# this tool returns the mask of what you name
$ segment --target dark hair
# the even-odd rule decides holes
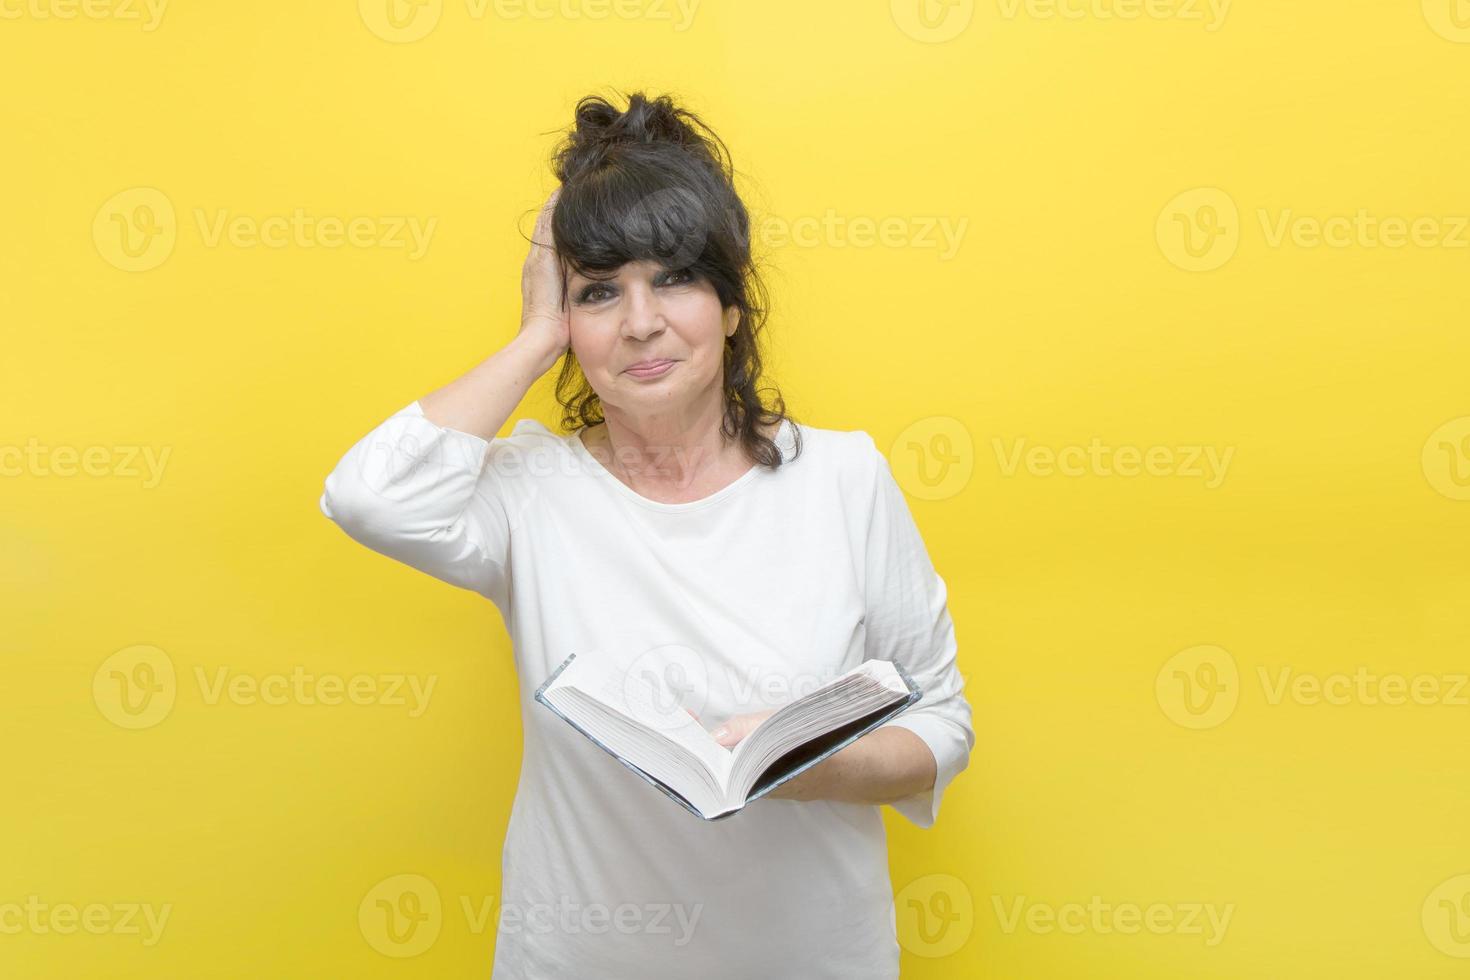
[[[764,329],[768,303],[766,288],[751,258],[749,214],[733,186],[734,172],[726,144],[693,113],[677,106],[667,94],[651,99],[635,91],[622,112],[599,95],[587,95],[576,104],[574,125],[554,152],[552,167],[562,186],[552,220],[553,243],[564,265],[561,295],[567,301],[567,268],[584,275],[608,274],[633,261],[654,261],[667,270],[686,269],[713,284],[722,308],[739,307],[740,317],[734,334],[726,339],[723,362],[724,415],[721,429],[727,438],[737,438],[749,457],[758,464],[777,469],[783,460],[773,440],[764,436],[758,426],[788,418],[784,400],[773,386],[774,406],[769,408],[761,401],[762,360],[758,342]],[[566,411],[561,426],[569,431],[603,422],[601,404],[569,348],[556,384],[556,398]],[[793,424],[798,455],[801,437]]]

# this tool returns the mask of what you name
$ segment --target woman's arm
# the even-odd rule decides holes
[[[868,733],[770,792],[769,797],[797,800],[827,800],[878,805],[890,803],[933,789],[937,773],[936,761],[933,754],[922,738],[907,729],[881,727]]]
[[[461,376],[419,399],[425,418],[437,425],[473,435],[488,441],[493,439],[525,396],[532,384],[557,361],[561,354],[541,334],[521,332],[505,346]]]
[[[933,789],[937,778],[937,765],[933,752],[921,737],[905,728],[881,727],[859,738],[770,792],[769,797],[797,800],[827,800],[878,805],[892,803]],[[719,745],[732,748],[776,711],[769,709],[758,712],[737,714],[711,733]]]

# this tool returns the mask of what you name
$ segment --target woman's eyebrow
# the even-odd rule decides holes
[[[582,273],[573,271],[569,279],[569,283],[578,284],[615,283],[621,278],[625,270],[619,269],[610,272]],[[657,266],[648,271],[648,277],[652,280],[656,281],[664,277],[686,270],[679,268]]]

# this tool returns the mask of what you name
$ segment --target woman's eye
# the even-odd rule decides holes
[[[612,296],[614,292],[603,284],[592,284],[583,288],[578,294],[578,302],[583,303],[599,303]],[[660,285],[680,286],[693,283],[696,278],[692,270],[687,269],[673,271],[663,275],[659,281]]]

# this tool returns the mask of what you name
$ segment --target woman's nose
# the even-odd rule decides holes
[[[642,340],[659,332],[664,326],[662,315],[656,298],[650,291],[642,289],[628,290],[623,322],[623,333],[631,339]]]

